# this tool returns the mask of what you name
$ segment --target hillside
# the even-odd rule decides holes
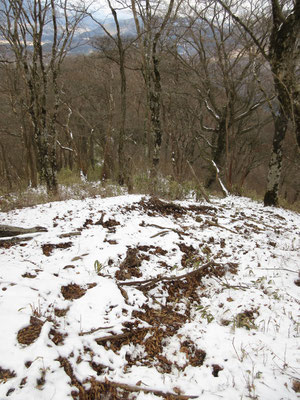
[[[99,198],[51,203],[0,214],[0,224],[28,227],[43,226],[49,231],[20,236],[24,241],[2,237],[0,243],[0,399],[45,400],[84,399],[199,399],[203,400],[230,399],[294,400],[298,398],[300,387],[299,344],[300,214],[274,208],[264,208],[261,204],[242,197],[213,198],[211,203],[186,201],[170,203],[154,198],[131,195],[104,199]]]

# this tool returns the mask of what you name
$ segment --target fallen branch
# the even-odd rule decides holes
[[[47,232],[48,231],[46,228],[38,226],[31,228],[25,228],[14,226],[4,225],[0,225],[0,237],[9,237],[16,236],[29,233],[43,232]]]
[[[219,169],[216,164],[212,159],[211,162],[216,172],[216,178],[220,186],[222,192],[225,197],[229,196],[229,193],[222,181],[219,175]]]
[[[187,161],[187,163],[194,177],[198,183],[199,187],[199,190],[202,195],[205,199],[206,201],[210,203],[210,201],[209,197],[206,192],[202,184],[196,174],[194,170],[194,169],[189,161]]]
[[[130,331],[120,334],[114,335],[110,335],[94,339],[98,343],[96,344],[100,344],[104,342],[110,341],[110,342],[122,339],[124,339],[142,332],[146,330],[151,329],[152,327],[150,328],[140,328]]]
[[[0,241],[0,247],[10,247],[18,243],[30,241],[29,240],[35,239],[34,238],[33,236],[26,236],[28,237],[16,238],[17,237],[1,240]]]
[[[80,393],[85,396],[81,398],[96,398],[95,394],[97,394],[97,399],[100,393],[102,399],[102,393],[105,398],[105,393],[109,392],[111,388],[116,388],[121,389],[125,391],[132,392],[137,392],[152,393],[165,398],[170,398],[178,400],[184,400],[195,399],[199,396],[191,395],[192,396],[176,393],[164,392],[160,390],[142,387],[137,385],[131,385],[119,382],[112,382],[106,378],[102,381],[97,381],[93,376],[90,380],[91,386],[91,390],[86,390],[83,386],[81,382],[77,379],[74,373],[71,363],[67,359],[60,356],[56,359],[69,377],[72,385],[76,386]]]
[[[172,397],[173,399],[184,400],[194,399],[198,398],[198,396],[192,395],[185,395],[168,392],[164,392],[160,390],[142,387],[134,385],[130,385],[122,383],[109,381],[110,380],[106,379],[105,383],[113,387],[119,388],[128,391],[141,391],[145,393],[152,393],[158,396],[161,396],[166,398],[168,397]]]
[[[215,261],[210,261],[199,268],[190,272],[187,273],[179,276],[167,277],[162,277],[160,276],[155,278],[149,279],[142,281],[126,282],[122,282],[118,284],[121,286],[140,286],[144,288],[145,288],[150,285],[155,284],[159,282],[166,282],[173,281],[173,282],[185,279],[193,279],[200,280],[203,276],[207,275],[211,272],[213,272],[209,269],[212,267],[224,268],[224,265],[213,262]]]

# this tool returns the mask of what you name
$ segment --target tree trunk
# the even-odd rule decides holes
[[[6,156],[6,152],[4,147],[2,143],[0,143],[1,148],[2,152],[3,164],[6,177],[7,180],[9,185],[9,188],[12,189],[13,185],[12,186],[12,181],[10,173],[10,171],[7,160]]]
[[[40,180],[46,184],[47,189],[47,193],[52,194],[56,194],[58,190],[57,178],[56,173],[57,173],[56,156],[56,150],[49,145],[48,135],[45,131],[41,133],[39,129],[37,129],[36,137],[35,135],[38,156],[38,168],[40,176]]]
[[[127,109],[126,104],[126,85],[125,62],[124,51],[121,44],[119,44],[120,48],[119,47],[120,55],[120,67],[121,89],[121,121],[119,134],[118,155],[118,183],[123,186],[125,182],[125,173],[124,168],[125,170],[124,149],[125,136],[126,114]],[[121,39],[119,39],[119,43],[121,43]]]
[[[293,97],[293,101],[294,109],[293,107],[294,115],[294,122],[296,134],[296,138],[299,149],[300,149],[300,82],[295,82],[294,86]],[[300,57],[298,54],[298,65],[300,65]]]
[[[268,176],[267,183],[267,190],[264,197],[264,206],[278,206],[278,197],[279,187],[282,165],[282,148],[288,124],[288,119],[282,109],[281,109],[274,121],[274,134],[272,148],[271,158],[269,164]]]
[[[92,169],[95,170],[95,143],[93,130],[90,134],[89,139],[89,158]]]
[[[28,131],[24,123],[24,127],[22,131],[23,136],[23,140],[25,147],[26,154],[26,158],[28,173],[28,178],[30,182],[31,187],[36,188],[38,184],[38,180],[36,164],[34,147],[32,137],[32,130]]]
[[[287,18],[284,18],[282,10],[276,0],[272,0],[273,22],[272,32],[270,38],[269,58],[273,76],[275,89],[279,104],[279,113],[274,116],[274,122],[275,128],[271,158],[269,164],[269,168],[267,184],[267,191],[264,198],[264,202],[265,206],[278,205],[278,196],[279,186],[282,164],[282,147],[286,132],[289,119],[295,123],[295,130],[298,141],[297,124],[297,104],[294,104],[295,95],[298,91],[294,92],[297,85],[297,79],[295,57],[298,58],[299,53],[297,37],[299,37],[300,0],[297,0],[294,10]],[[298,143],[300,146],[300,137]]]
[[[113,151],[113,139],[112,135],[113,129],[112,122],[113,124],[114,110],[114,100],[113,96],[112,87],[110,86],[109,100],[108,105],[108,124],[104,150],[103,165],[101,176],[101,180],[104,181],[111,178],[113,173],[114,168]],[[111,70],[112,78],[114,77]]]
[[[221,121],[218,128],[216,132],[216,138],[214,141],[215,147],[213,148],[212,155],[212,160],[219,169],[221,171],[224,164],[224,158],[226,147],[226,124],[225,120],[221,120]],[[205,186],[208,190],[212,185],[216,180],[216,172],[214,168],[211,168],[209,176],[206,181],[206,182]]]
[[[161,111],[161,79],[159,69],[159,61],[157,57],[156,50],[157,44],[159,37],[155,37],[153,44],[153,53],[152,57],[153,65],[153,84],[153,88],[149,94],[150,104],[151,124],[151,128],[154,141],[153,155],[152,160],[151,177],[153,181],[154,189],[155,190],[156,183],[157,183],[158,167],[160,159],[160,153],[162,141]]]

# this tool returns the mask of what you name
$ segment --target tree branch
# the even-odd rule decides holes
[[[256,45],[263,56],[269,63],[270,59],[268,55],[265,51],[263,47],[261,45],[258,39],[252,31],[239,17],[235,15],[227,5],[221,0],[217,0],[217,1],[229,14],[248,34],[252,39],[255,44]]]

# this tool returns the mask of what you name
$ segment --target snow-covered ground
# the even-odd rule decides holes
[[[31,234],[32,240],[13,243],[2,237],[0,247],[0,399],[8,398],[25,400],[104,399],[230,399],[298,399],[300,382],[299,326],[300,214],[274,208],[265,208],[260,204],[242,197],[213,198],[211,203],[180,202],[170,203],[153,198],[132,195],[101,199],[72,200],[47,204],[0,214],[0,223],[25,227],[43,226],[49,231]]]

